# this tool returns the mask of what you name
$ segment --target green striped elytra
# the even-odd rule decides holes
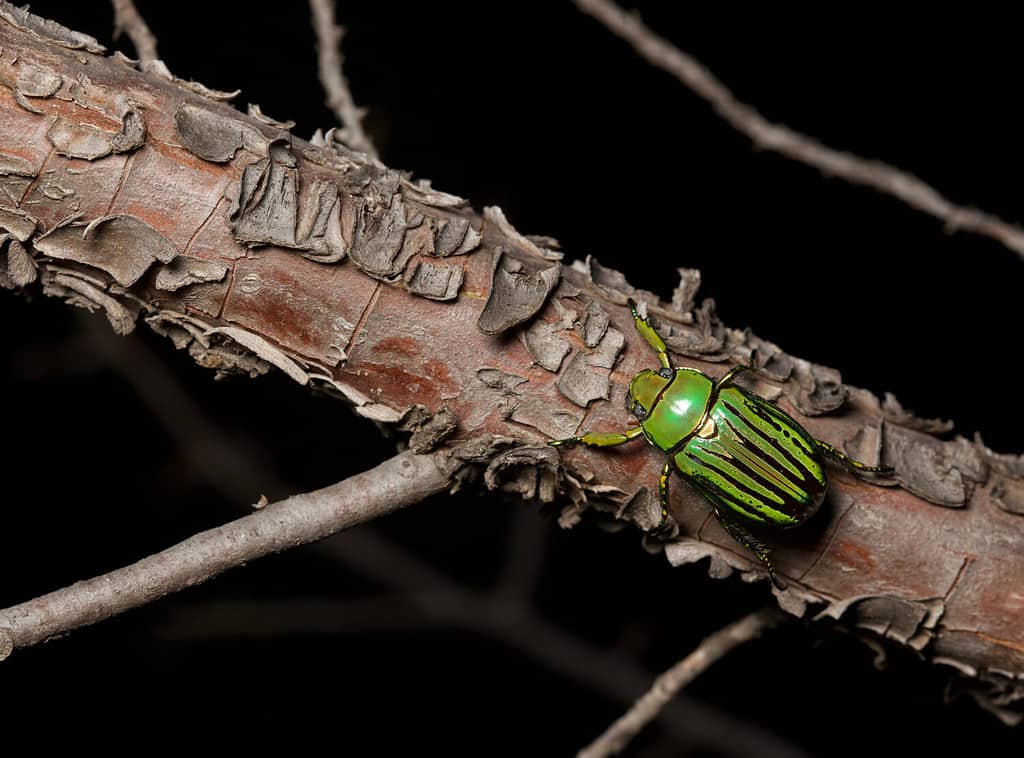
[[[658,354],[661,369],[640,371],[630,382],[626,407],[641,423],[623,432],[585,434],[548,443],[552,445],[583,444],[600,447],[619,445],[643,437],[668,456],[659,479],[659,495],[662,509],[661,522],[652,532],[664,531],[670,524],[668,482],[673,469],[708,500],[718,521],[735,540],[752,551],[767,569],[773,582],[783,586],[776,576],[768,547],[747,529],[747,525],[787,529],[805,523],[819,508],[829,487],[823,461],[827,457],[854,471],[884,473],[890,469],[870,466],[851,459],[827,443],[817,440],[802,428],[796,420],[770,402],[732,382],[736,375],[749,367],[738,365],[716,380],[695,369],[672,367],[663,339],[629,300],[629,306],[638,331]]]

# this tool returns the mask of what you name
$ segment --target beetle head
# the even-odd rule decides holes
[[[671,369],[661,369],[657,371],[645,370],[634,376],[630,383],[626,400],[626,407],[638,420],[643,421],[648,417],[659,394],[672,379],[673,373]]]

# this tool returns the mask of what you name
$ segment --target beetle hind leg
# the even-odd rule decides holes
[[[673,468],[673,461],[670,457],[663,467],[658,483],[659,502],[661,507],[661,514],[659,524],[649,531],[653,536],[661,538],[671,536],[674,522],[670,515],[669,508],[669,489],[668,484]]]
[[[814,441],[819,451],[828,458],[842,466],[852,473],[865,473],[894,474],[894,468],[886,466],[871,466],[863,463],[852,458],[828,443],[815,439]]]
[[[780,590],[786,590],[786,583],[777,576],[770,554],[770,548],[761,540],[745,528],[722,514],[716,507],[714,514],[719,523],[732,538],[751,552],[765,567],[774,586]]]

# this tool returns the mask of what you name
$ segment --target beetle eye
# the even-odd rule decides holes
[[[644,421],[648,416],[648,412],[643,406],[638,403],[634,403],[632,408],[632,412],[638,420]]]
[[[658,375],[664,378],[669,379],[673,378],[674,374],[673,369],[665,367],[660,368],[656,371]]]

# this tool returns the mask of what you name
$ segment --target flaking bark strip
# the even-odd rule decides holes
[[[48,69],[30,64],[23,64],[19,69],[14,91],[16,102],[25,109],[31,112],[41,115],[45,113],[29,101],[29,98],[48,98],[57,93],[63,83],[63,78],[58,74]]]
[[[575,409],[567,409],[564,404],[548,398],[523,393],[512,402],[508,410],[508,418],[517,423],[537,429],[547,439],[568,437],[575,434],[583,418],[583,412]]]
[[[322,263],[334,263],[343,259],[347,252],[348,246],[342,232],[341,211],[341,201],[337,185],[333,181],[318,180],[299,198],[302,202],[296,230],[296,247],[305,251],[304,257]]]
[[[88,224],[75,221],[55,228],[35,241],[35,248],[51,258],[69,260],[99,269],[110,275],[120,286],[129,287],[136,283],[154,262],[170,263],[178,253],[170,242],[149,225],[133,216],[115,215],[100,218]]]
[[[591,402],[601,399],[608,399],[610,390],[610,382],[607,372],[597,373],[591,366],[589,362],[589,356],[581,352],[576,352],[573,356],[556,385],[559,391],[572,402],[581,407],[586,408]]]
[[[421,454],[433,451],[452,435],[458,427],[457,417],[446,407],[442,407],[437,413],[431,414],[425,407],[417,406],[406,413],[399,428],[403,431],[408,431],[412,432],[409,442],[409,448],[414,452]]]
[[[587,304],[581,329],[585,346],[592,348],[598,345],[608,328],[609,324],[609,315],[596,301],[592,300]]]
[[[308,384],[309,376],[295,361],[260,335],[235,327],[216,327],[207,331],[207,336],[216,335],[222,335],[228,337],[257,356],[262,360],[278,368],[295,381],[302,385]]]
[[[944,443],[924,433],[890,424],[882,424],[880,431],[882,438],[882,464],[894,468],[899,482],[904,489],[934,504],[957,508],[966,506],[973,482],[985,481],[987,473],[983,459],[975,448],[965,440]]]
[[[611,302],[617,305],[625,306],[629,297],[664,311],[666,311],[658,296],[652,292],[632,287],[621,272],[601,265],[593,256],[588,255],[584,261],[576,260],[572,262],[571,269],[580,274],[600,291]]]
[[[954,424],[952,420],[934,419],[926,419],[914,416],[912,412],[904,409],[898,400],[892,393],[886,392],[881,407],[885,420],[907,428],[931,434],[942,434],[953,430]]]
[[[237,89],[232,91],[221,91],[208,87],[197,81],[183,79],[176,76],[169,70],[162,60],[148,61],[144,68],[146,73],[153,74],[200,96],[219,103],[228,102],[241,94],[241,90]]]
[[[48,274],[43,281],[44,295],[61,297],[70,304],[90,310],[102,309],[116,334],[123,336],[133,331],[138,312],[129,309],[122,302],[108,294],[94,284],[81,278],[67,274],[47,272]]]
[[[29,11],[29,6],[19,7],[3,0],[0,4],[0,18],[17,27],[39,38],[69,49],[86,51],[97,54],[102,54],[106,52],[106,48],[93,37],[69,29],[56,22],[37,16]]]
[[[177,135],[183,146],[193,154],[205,160],[216,163],[228,163],[244,145],[244,131],[246,127],[242,122],[219,113],[187,103],[182,103],[175,112],[175,124]]]
[[[695,301],[695,297],[701,285],[701,274],[698,269],[678,268],[677,271],[681,280],[673,292],[671,300],[672,307],[678,314],[683,315],[689,313],[692,309]]]
[[[173,261],[158,268],[155,279],[154,285],[157,289],[170,292],[174,292],[186,286],[201,283],[218,282],[223,280],[229,270],[229,266],[223,263],[186,256],[177,256]]]
[[[708,298],[702,302],[701,306],[692,310],[692,324],[665,324],[668,328],[663,336],[666,344],[673,352],[707,361],[718,362],[729,360],[734,346],[740,344],[741,340],[732,335],[716,315],[714,299]]]
[[[7,272],[13,284],[18,287],[24,287],[34,282],[38,277],[36,265],[31,256],[21,242],[17,239],[11,239],[7,247]]]
[[[932,639],[935,629],[945,610],[945,604],[941,598],[931,598],[920,600],[910,600],[903,598],[883,595],[856,597],[832,603],[816,617],[827,617],[843,621],[896,641],[918,651],[923,650]]]
[[[413,182],[403,178],[400,185],[403,192],[410,199],[432,207],[451,210],[464,208],[470,205],[469,200],[452,194],[440,191],[433,188],[430,181],[424,178]]]
[[[491,490],[500,489],[506,492],[513,492],[528,500],[537,499],[545,503],[552,502],[557,495],[560,478],[559,458],[554,448],[546,445],[521,445],[496,455],[490,462],[484,472],[484,484]]]
[[[23,243],[29,240],[36,233],[38,226],[37,219],[24,210],[0,206],[0,228],[9,232],[14,238]]]
[[[286,142],[282,140],[276,140],[268,145],[268,156],[248,164],[243,172],[236,203],[229,213],[235,240],[249,246],[276,245],[291,248],[296,248],[296,231],[298,216],[298,181],[297,163]]]
[[[539,245],[531,239],[518,232],[509,222],[499,206],[489,206],[484,208],[483,215],[484,220],[494,225],[504,238],[510,243],[526,254],[551,261],[560,261],[563,257],[562,253]]]
[[[504,372],[496,368],[484,367],[477,370],[476,374],[478,379],[485,385],[492,389],[498,390],[504,394],[511,395],[519,394],[517,389],[519,385],[528,382],[528,378]]]
[[[288,131],[295,127],[296,122],[291,120],[284,121],[280,121],[271,117],[263,112],[261,107],[255,103],[249,103],[247,107],[247,115],[265,125],[280,131]]]
[[[499,249],[495,249],[492,268],[491,287],[487,300],[476,324],[480,331],[489,335],[499,334],[530,319],[541,309],[560,280],[561,265],[557,263],[531,272],[524,263]]]
[[[406,288],[413,294],[430,299],[443,301],[456,299],[463,282],[464,272],[462,267],[458,265],[437,264],[422,260],[417,262],[407,270],[405,278]]]
[[[590,366],[610,370],[614,367],[625,344],[625,338],[623,333],[613,327],[609,327],[597,347],[587,357],[587,362]]]
[[[436,231],[434,237],[432,254],[439,257],[446,257],[456,255],[463,255],[471,252],[479,246],[481,239],[480,233],[473,227],[468,219],[460,217],[435,220]]]
[[[417,250],[404,245],[407,227],[406,208],[400,194],[396,192],[389,197],[381,199],[371,196],[358,197],[356,201],[355,221],[350,256],[353,263],[370,276],[391,282],[401,275],[408,261]],[[421,217],[415,225],[423,222]]]
[[[122,125],[121,132],[111,133],[87,124],[71,122],[63,118],[58,118],[49,129],[47,136],[57,153],[63,156],[93,161],[111,154],[130,152],[142,146],[145,141],[146,130],[141,112],[130,106],[121,117]]]
[[[571,349],[570,343],[558,334],[561,329],[546,321],[536,320],[527,328],[521,331],[520,336],[533,361],[538,365],[550,372],[558,372],[565,357]]]

